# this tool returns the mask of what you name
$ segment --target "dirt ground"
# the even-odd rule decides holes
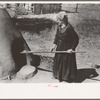
[[[95,68],[95,64],[98,65],[100,65],[100,27],[100,11],[99,13],[100,8],[99,5],[80,5],[78,11],[78,13],[68,13],[69,22],[70,22],[76,31],[80,39],[79,44],[77,48],[77,51],[84,51],[87,53],[78,53],[76,54],[77,60],[77,65],[78,73],[76,81],[76,83],[81,83],[81,82],[85,83],[89,82],[90,83],[100,82],[100,75],[99,77],[100,70],[99,68]],[[56,33],[56,25],[51,28],[52,29],[47,28],[44,30],[40,31],[40,34],[32,32],[30,32],[22,31],[22,34],[32,51],[50,51],[53,46],[53,43],[54,37]],[[59,81],[53,78],[52,72],[42,71],[43,70],[38,70],[37,74],[33,77],[27,80],[21,80],[17,78],[16,77],[11,80],[4,80],[0,81],[1,82],[6,83],[59,83]],[[40,66],[38,66],[38,67],[53,71],[52,70],[53,60],[54,54],[38,54],[44,57],[40,58],[42,59]],[[42,17],[46,16],[48,19],[48,17],[54,20],[55,20],[55,18],[56,14],[45,14],[47,15],[35,16],[34,17]],[[89,77],[94,76],[91,78]],[[31,16],[30,14],[31,18],[33,15]],[[97,75],[98,72],[98,77]],[[64,83],[66,82],[61,82]]]

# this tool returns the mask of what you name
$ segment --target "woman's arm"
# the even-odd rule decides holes
[[[58,26],[56,32],[56,33],[54,41],[54,45],[55,43],[57,46],[58,38]]]
[[[54,51],[56,51],[58,39],[58,26],[57,28],[55,38],[53,44],[54,42],[53,48],[52,46],[51,52]]]

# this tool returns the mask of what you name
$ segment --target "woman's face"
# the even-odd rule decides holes
[[[64,21],[62,20],[57,20],[58,24],[59,25],[63,25],[64,23]]]

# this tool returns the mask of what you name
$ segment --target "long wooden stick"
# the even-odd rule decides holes
[[[21,54],[25,54],[32,53],[70,53],[67,51],[56,51],[49,52],[45,51],[41,52],[36,51],[38,52],[31,51],[27,51],[25,50],[21,52]],[[72,51],[72,53],[85,53],[87,52],[79,51]]]

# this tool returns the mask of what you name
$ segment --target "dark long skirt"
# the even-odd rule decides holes
[[[61,81],[65,80],[63,81],[71,82],[69,81],[74,80],[77,72],[76,59],[75,53],[71,54],[55,54],[54,62],[53,73],[54,77],[59,80]]]

